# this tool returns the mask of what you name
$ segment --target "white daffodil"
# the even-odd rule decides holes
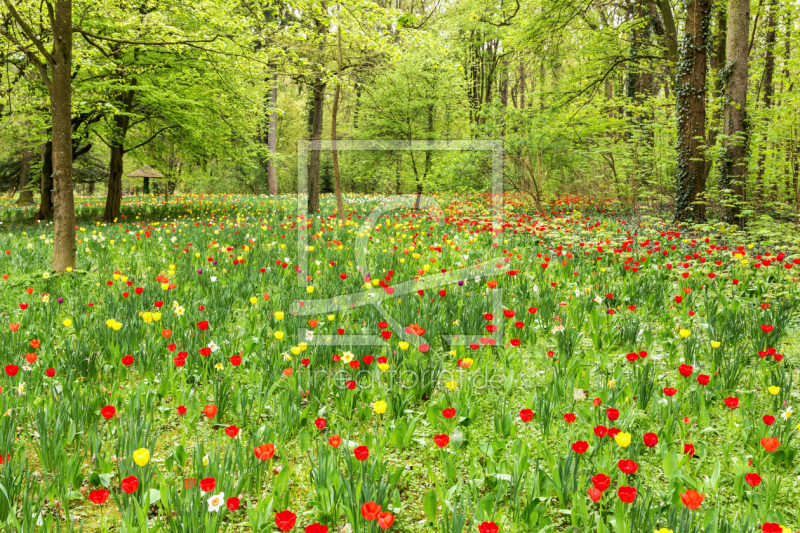
[[[224,503],[224,493],[222,492],[216,495],[212,495],[208,500],[208,512],[218,512],[220,508]]]
[[[208,345],[212,352],[216,352],[219,348],[212,340]]]

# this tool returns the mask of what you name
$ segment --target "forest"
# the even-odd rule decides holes
[[[297,140],[501,140],[505,151],[503,177],[506,190],[520,192],[540,209],[549,200],[566,196],[613,198],[627,206],[652,205],[677,222],[716,222],[743,227],[752,222],[798,220],[797,67],[797,5],[779,0],[680,1],[661,0],[599,1],[559,0],[369,1],[235,1],[231,0],[112,2],[3,0],[0,28],[2,66],[0,92],[0,181],[21,204],[38,203],[37,218],[49,220],[60,201],[68,211],[70,182],[78,195],[106,197],[104,221],[117,220],[122,192],[291,193],[297,190]],[[385,193],[488,190],[490,167],[481,152],[395,151],[311,151],[308,164],[310,211],[318,210],[317,192]],[[150,186],[148,178],[127,179],[128,172],[147,164],[165,176]]]

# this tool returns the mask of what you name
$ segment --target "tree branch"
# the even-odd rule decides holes
[[[45,58],[49,64],[54,64],[54,60],[51,54],[48,53],[44,46],[44,43],[35,35],[30,27],[22,18],[10,0],[2,0],[15,20],[25,35],[34,45],[37,49]]]
[[[131,148],[123,150],[123,153],[127,153],[137,149],[147,144],[153,140],[161,133],[167,130],[176,127],[174,126],[168,126],[159,130],[155,133],[149,138],[141,143]]]
[[[121,39],[116,39],[92,33],[74,25],[73,31],[81,34],[84,38],[89,37],[99,40],[111,42],[119,44],[153,46],[161,46],[190,45],[198,43],[211,43],[216,41],[221,36],[217,35],[210,39],[202,39],[178,41],[140,41]],[[10,0],[5,0],[3,1],[7,2]]]

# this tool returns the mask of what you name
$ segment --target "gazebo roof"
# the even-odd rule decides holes
[[[133,178],[163,178],[163,175],[148,165],[146,165],[126,175],[126,177]]]

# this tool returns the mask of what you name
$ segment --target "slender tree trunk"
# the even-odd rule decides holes
[[[338,152],[336,147],[337,137],[337,119],[340,95],[341,79],[341,62],[342,58],[341,51],[341,29],[337,29],[337,47],[338,51],[337,58],[337,81],[334,94],[334,98],[331,119],[332,122],[331,127],[332,157],[334,174],[334,190],[336,198],[338,216],[340,221],[345,222],[345,217],[342,196],[338,156]]]
[[[91,197],[94,195],[95,189],[95,183],[94,181],[90,181],[87,185],[87,193],[86,191],[87,196]]]
[[[119,219],[121,206],[122,192],[122,178],[124,162],[124,150],[122,146],[116,145],[111,147],[110,154],[108,189],[103,220],[108,223],[112,223]]]
[[[50,96],[53,134],[53,180],[54,244],[52,267],[58,273],[64,272],[67,268],[76,268],[76,241],[75,216],[72,171],[71,79],[72,56],[72,0],[56,0],[54,11],[54,36],[53,49],[52,88]]]
[[[324,98],[325,84],[321,78],[317,78],[312,87],[312,99],[310,111],[311,112],[310,123],[311,127],[310,136],[310,141],[318,141],[321,139],[323,123]],[[320,157],[321,153],[320,150],[311,149],[309,156],[308,189],[308,213],[317,213],[320,209]]]
[[[268,149],[274,158],[277,153],[277,103],[278,91],[277,86],[278,76],[276,72],[272,76],[272,85],[269,92],[269,106],[271,110],[269,118],[268,141]],[[267,162],[268,182],[268,186],[270,195],[275,196],[279,194],[276,169],[271,159]],[[274,69],[274,65],[270,65]]]
[[[16,205],[28,205],[33,204],[33,199],[32,192],[26,189],[28,182],[28,175],[30,170],[32,154],[27,144],[23,144],[21,151],[22,159],[22,165],[20,170],[19,187],[20,194]]]
[[[661,14],[661,18],[664,26],[667,48],[667,58],[670,65],[670,71],[675,72],[677,67],[678,57],[678,39],[677,30],[671,5],[669,0],[655,0]]]
[[[526,80],[525,71],[524,59],[521,57],[519,67],[520,90],[519,109],[525,109]]]
[[[51,219],[53,216],[53,202],[52,198],[53,182],[53,164],[52,141],[48,140],[42,145],[42,172],[40,190],[40,207],[37,217],[41,220]]]
[[[721,163],[720,184],[723,194],[722,217],[727,223],[744,223],[740,220],[741,202],[746,200],[747,141],[746,106],[748,67],[750,7],[749,0],[730,0],[728,17],[729,21],[726,54],[728,60],[726,70],[728,76],[725,86],[725,102],[723,111],[724,153]]]
[[[765,61],[763,75],[763,82],[764,90],[763,101],[765,110],[771,109],[772,101],[774,94],[774,80],[775,58],[774,50],[776,41],[776,22],[777,0],[772,0],[769,7],[765,40]],[[766,162],[766,157],[769,120],[765,117],[762,123],[764,131],[764,136],[760,150],[758,169],[758,173],[753,196],[760,199],[764,191],[763,184]],[[777,193],[778,185],[778,180],[774,180],[773,185],[775,193]]]
[[[707,50],[712,4],[711,0],[690,0],[686,8],[685,33],[680,45],[681,59],[678,66],[676,89],[677,146],[676,192],[675,205],[675,220],[701,222],[706,220],[705,201],[703,197],[705,190],[705,161],[704,144],[706,120],[706,98]]]
[[[727,23],[727,10],[724,5],[718,9],[717,18],[717,27],[716,50],[711,62],[711,68],[715,69],[717,73],[714,88],[714,98],[718,99],[722,98],[724,90],[724,83],[723,79],[726,69]],[[708,149],[715,147],[720,128],[721,120],[721,112],[722,106],[717,106],[712,113],[708,134]],[[711,157],[707,157],[705,164],[705,177],[708,178],[714,161]]]

